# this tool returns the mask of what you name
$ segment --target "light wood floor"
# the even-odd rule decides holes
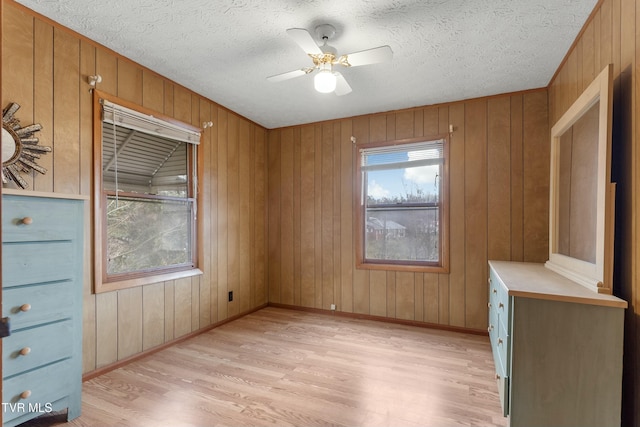
[[[79,426],[387,426],[506,426],[506,419],[501,416],[488,337],[296,311],[269,307],[84,383],[82,416],[69,424]],[[57,415],[33,422],[29,425],[60,425],[64,417]]]

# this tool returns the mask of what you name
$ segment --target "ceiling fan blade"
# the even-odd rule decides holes
[[[307,30],[298,28],[292,28],[286,30],[287,34],[308,54],[322,55],[323,53],[319,46],[316,43],[311,35]]]
[[[304,75],[309,73],[314,70],[307,68],[305,69],[300,69],[287,72],[267,77],[267,80],[271,82],[278,82],[290,79]]]
[[[336,86],[335,93],[338,97],[339,96],[345,95],[353,91],[352,90],[352,89],[342,74],[338,72],[335,72],[336,78]]]
[[[337,62],[345,66],[359,66],[383,62],[391,60],[393,56],[393,52],[389,46],[385,45],[379,47],[344,55],[339,58]]]

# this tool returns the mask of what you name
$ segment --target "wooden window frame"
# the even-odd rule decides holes
[[[449,273],[449,149],[450,141],[449,134],[437,134],[423,137],[406,139],[357,144],[356,146],[355,165],[354,169],[355,173],[354,210],[355,215],[354,222],[354,236],[356,247],[356,268],[361,269],[396,271],[414,272]],[[364,216],[366,211],[363,199],[364,184],[363,179],[363,173],[361,169],[361,149],[401,145],[438,140],[444,140],[442,173],[440,185],[441,186],[439,220],[440,220],[439,239],[440,258],[437,264],[422,262],[398,261],[370,261],[366,259],[364,247],[365,243],[366,223]]]
[[[201,225],[197,215],[200,207],[200,198],[196,196],[198,192],[197,185],[201,177],[201,157],[197,149],[191,144],[187,143],[187,153],[188,171],[189,177],[193,176],[193,168],[196,167],[196,186],[193,185],[193,179],[189,178],[188,199],[180,199],[192,201],[194,214],[191,226],[191,262],[184,264],[167,267],[162,267],[129,273],[125,273],[107,276],[105,265],[107,233],[106,226],[106,210],[107,198],[116,192],[103,189],[102,164],[102,111],[101,100],[106,100],[116,104],[182,127],[195,132],[203,132],[201,129],[109,94],[94,89],[93,100],[93,143],[94,201],[93,205],[94,235],[94,293],[107,292],[203,274],[198,267],[201,254],[200,242],[198,236]],[[121,192],[117,195],[124,197],[131,197],[141,199],[176,199],[171,197],[157,196],[151,197],[144,194]],[[193,153],[193,149],[197,150],[194,157]]]

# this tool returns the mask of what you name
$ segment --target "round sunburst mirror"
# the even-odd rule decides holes
[[[3,110],[2,121],[2,182],[5,184],[12,180],[18,186],[24,189],[28,187],[28,183],[21,177],[21,173],[32,173],[34,170],[41,174],[45,174],[48,170],[35,162],[42,155],[52,151],[51,147],[43,146],[38,145],[39,139],[33,135],[42,129],[41,124],[33,124],[28,126],[22,127],[15,114],[20,107],[18,103],[11,103],[8,107]]]

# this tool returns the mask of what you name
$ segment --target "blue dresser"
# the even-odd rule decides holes
[[[543,264],[497,261],[490,261],[488,328],[495,366],[495,374],[504,416],[508,417],[510,427],[552,426],[557,427],[582,426],[586,427],[619,426],[621,419],[622,369],[624,311],[628,303],[614,296],[596,293],[546,268]]]
[[[68,409],[68,420],[80,416],[81,406],[82,357],[82,306],[83,228],[84,200],[23,195],[13,193],[2,195],[2,279],[3,317],[10,317],[11,335],[3,339],[2,353],[3,399],[3,426],[13,426],[49,412]]]

